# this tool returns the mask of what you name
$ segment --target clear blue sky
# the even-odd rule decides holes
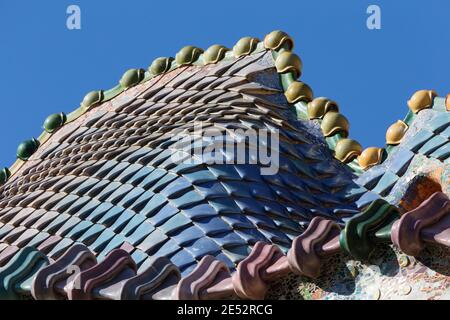
[[[302,58],[304,67],[302,79],[313,87],[316,96],[326,96],[337,101],[351,124],[351,135],[365,146],[383,146],[387,127],[397,119],[402,119],[407,111],[406,101],[417,89],[436,89],[441,96],[450,92],[450,0],[341,0],[246,1],[242,0],[212,1],[148,1],[140,0],[117,1],[95,0],[47,1],[0,0],[0,83],[1,97],[0,102],[2,122],[0,129],[0,166],[10,166],[15,159],[16,148],[21,141],[40,134],[42,123],[48,114],[63,111],[67,113],[75,109],[87,91],[112,88],[127,68],[147,67],[155,57],[174,56],[181,47],[190,44],[205,48],[216,43],[232,47],[237,40],[246,35],[262,37],[271,30],[280,29],[289,33],[295,40],[295,50]],[[382,11],[382,29],[373,31],[366,29],[366,10],[369,4],[378,4]],[[70,31],[66,27],[66,8],[71,4],[79,5],[82,11],[82,29]]]

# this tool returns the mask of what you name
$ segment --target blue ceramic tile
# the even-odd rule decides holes
[[[149,175],[155,170],[155,168],[149,167],[143,167],[138,171],[137,171],[133,176],[129,178],[127,182],[135,186],[136,186],[139,184]]]
[[[277,163],[279,170],[282,171],[293,174],[297,174],[299,170],[298,168],[298,164],[294,164],[299,161],[296,158],[292,161],[290,160],[286,157],[280,157],[279,159],[279,163]],[[310,177],[314,176],[315,174],[312,170],[311,168],[305,167],[302,173]],[[271,164],[275,166],[275,163]]]
[[[209,203],[215,210],[217,212],[220,214],[224,214],[235,213],[240,214],[243,212],[242,211],[232,199],[228,198],[216,198],[214,199],[208,200]]]
[[[156,229],[151,233],[139,244],[136,247],[152,256],[157,250],[160,247],[167,241],[168,237],[164,233],[157,229]]]
[[[259,199],[274,200],[276,199],[276,196],[274,192],[266,185],[261,183],[262,184],[251,184],[249,187],[250,192],[252,196]]]
[[[177,198],[185,193],[189,190],[192,189],[192,185],[188,180],[183,177],[178,177],[173,181],[168,184],[164,189],[159,192],[164,195],[169,199]]]
[[[210,217],[217,216],[218,212],[215,211],[213,207],[206,203],[202,203],[204,204],[199,204],[190,208],[186,209],[183,209],[182,212],[185,216],[195,221],[204,217]]]
[[[168,201],[165,196],[164,196],[160,194],[154,194],[152,198],[149,200],[145,206],[139,213],[148,217],[155,215],[167,202]]]
[[[81,221],[70,230],[65,236],[66,238],[77,239],[79,238],[81,234],[82,234],[88,230],[93,224],[92,222],[84,220],[85,221]]]
[[[113,206],[106,212],[105,213],[98,221],[99,224],[102,224],[108,227],[112,225],[118,218],[122,213],[124,210],[124,208]]]
[[[295,221],[290,219],[286,219],[277,217],[272,217],[272,219],[277,228],[281,228],[283,229],[285,233],[295,232],[295,234],[298,234],[304,231],[299,221]],[[305,224],[309,223],[309,218],[308,220],[304,219]]]
[[[418,153],[426,155],[428,155],[435,151],[440,147],[449,142],[449,140],[439,135],[435,136],[427,142],[419,149]]]
[[[330,177],[325,177],[327,178],[322,177],[318,177],[323,184],[324,185],[329,187],[330,188],[344,188],[348,186],[348,185],[352,183],[352,180],[345,174],[340,173],[336,172]]]
[[[284,187],[284,183],[280,176],[277,174],[273,175],[264,175],[260,177],[267,183],[272,185]]]
[[[433,119],[426,124],[428,128],[436,133],[438,133],[445,129],[449,127],[450,121],[450,115],[446,112],[444,113],[437,113]]]
[[[450,143],[448,143],[446,144],[435,151],[431,154],[429,156],[440,160],[446,160],[450,155]]]
[[[246,214],[245,217],[255,226],[259,229],[260,228],[276,228],[275,224],[273,223],[272,219],[264,215],[252,214]]]
[[[105,230],[105,226],[94,224],[81,235],[77,240],[78,241],[88,246],[95,241],[100,234]]]
[[[75,189],[71,190],[65,189],[66,193],[68,191],[74,194],[81,195],[85,194],[87,192],[93,188],[93,187],[100,181],[94,178],[88,178],[82,183],[77,186],[76,187]]]
[[[414,152],[416,152],[430,139],[434,136],[433,132],[432,132],[425,130],[421,130],[418,132],[413,136],[409,138],[409,140],[402,144],[402,146]]]
[[[220,248],[215,242],[208,238],[204,237],[197,240],[193,242],[191,246],[188,246],[184,249],[187,251],[197,260],[198,260],[205,256],[209,254],[213,255],[219,252],[220,252]]]
[[[151,149],[145,156],[139,159],[138,163],[146,166],[147,165],[161,152],[161,149]]]
[[[143,166],[139,164],[133,164],[129,166],[120,174],[120,175],[115,178],[115,180],[122,183],[126,183],[133,177],[137,174],[139,170],[143,168]]]
[[[450,126],[449,126],[443,131],[440,134],[438,134],[446,139],[450,139]]]
[[[244,213],[252,213],[257,214],[264,215],[266,212],[262,204],[254,199],[252,198],[235,198],[234,200],[237,205],[241,210]]]
[[[98,221],[109,209],[113,207],[114,206],[110,203],[102,203],[96,207],[86,218],[86,220],[88,220],[94,222],[94,223]]]
[[[163,176],[167,174],[167,171],[166,171],[159,169],[154,169],[150,174],[146,176],[144,180],[139,183],[138,186],[142,187],[147,190],[151,188],[158,180],[162,179]]]
[[[191,225],[181,230],[180,230],[171,236],[172,239],[177,242],[178,245],[182,247],[186,245],[188,243],[205,236],[204,232],[198,227],[195,225]]]
[[[289,247],[291,243],[290,239],[282,232],[278,230],[274,229],[266,229],[261,228],[257,230],[267,239],[276,244],[285,248],[289,248]]]
[[[210,171],[216,178],[226,180],[241,180],[240,176],[234,167],[230,165],[215,165],[207,167]]]
[[[104,229],[99,235],[96,239],[89,247],[91,250],[97,253],[101,252],[107,245],[115,235],[113,231],[109,229]]]
[[[323,206],[325,207],[320,207],[310,208],[309,210],[312,216],[318,215],[324,217],[328,219],[335,219],[334,215],[333,214],[333,209],[335,208],[330,208]]]
[[[111,182],[109,183],[101,189],[101,191],[96,197],[99,201],[103,202],[120,187],[123,186],[118,182]]]
[[[137,162],[140,159],[146,155],[151,151],[151,149],[146,147],[141,147],[126,158],[124,159],[123,160],[123,161],[133,163]]]
[[[43,209],[50,210],[58,203],[63,200],[66,196],[66,194],[64,193],[56,193],[48,199],[43,203],[38,206]],[[37,202],[38,201],[34,202],[37,203]]]
[[[194,271],[197,266],[197,262],[196,262],[189,265],[185,266],[181,268],[179,268],[180,270],[181,276],[182,278],[187,276]]]
[[[78,177],[74,178],[73,176],[66,176],[58,182],[53,185],[50,189],[56,192],[62,192],[76,194],[81,195],[79,194],[83,193],[88,190],[99,181],[98,179],[86,177]],[[79,191],[82,190],[82,192]]]
[[[170,239],[164,243],[158,250],[156,255],[158,256],[162,256],[170,258],[173,255],[181,249],[178,245],[173,239]]]
[[[151,233],[155,230],[155,227],[148,221],[143,221],[132,233],[132,234],[128,236],[128,242],[129,242],[133,245],[135,245],[141,242]]]
[[[201,203],[205,200],[204,196],[203,196],[194,190],[190,190],[192,191],[189,191],[179,198],[173,199],[171,201],[172,204],[180,209],[182,209],[189,208],[193,206]]]
[[[86,189],[80,190],[80,194],[79,192],[78,195],[86,195],[92,198],[93,198],[99,194],[109,183],[109,181],[105,180],[100,180],[94,185]]]
[[[63,237],[56,245],[48,254],[47,256],[51,257],[55,256],[59,256],[65,252],[73,243],[74,241],[70,239],[64,238]]]
[[[403,175],[409,165],[415,154],[411,151],[402,147],[398,147],[396,151],[394,153],[390,154],[388,159],[385,162],[386,167],[392,172],[400,176]]]
[[[26,245],[32,247],[36,247],[36,248],[50,236],[51,235],[45,232],[40,232]]]
[[[329,186],[323,185],[320,180],[319,181],[315,175],[313,178],[304,178],[304,181],[307,187],[310,191],[326,193],[329,193],[330,189]]]
[[[66,210],[79,199],[79,196],[69,194],[62,199],[56,204],[53,206],[52,210],[60,212],[64,212]]]
[[[239,164],[234,166],[235,169],[238,173],[242,180],[250,181],[255,182],[262,182],[260,169],[257,165],[245,164]]]
[[[268,240],[259,230],[252,228],[254,229],[246,228],[240,228],[235,230],[236,233],[245,240],[248,244],[253,245],[257,242],[259,241],[268,242]]]
[[[186,178],[189,178],[185,176],[191,173],[195,173],[200,172],[200,171],[204,166],[204,164],[194,161],[186,161],[177,165],[173,168],[170,169],[170,171],[178,175],[183,174]]]
[[[81,221],[82,220],[77,217],[71,217],[54,233],[62,237],[65,237],[67,233]]]
[[[154,225],[156,227],[160,226],[180,211],[175,207],[168,203],[163,207],[154,215],[148,218]]]
[[[248,245],[245,245],[241,246],[231,246],[224,249],[223,252],[230,260],[236,264],[243,260],[243,259],[247,258],[251,251],[251,247],[250,249]]]
[[[300,207],[297,207],[293,204],[292,203],[285,206],[280,205],[279,203],[274,200],[269,201],[263,200],[258,201],[263,205],[265,212],[278,216],[283,217],[289,217],[288,211],[287,210],[295,209],[294,212],[301,212],[305,211],[304,209],[300,209]]]
[[[103,177],[104,180],[108,180],[113,181],[127,168],[130,164],[126,162],[120,162],[116,164],[115,164],[113,168]]]
[[[63,214],[60,213],[52,222],[43,229],[43,231],[50,232],[48,233],[54,234],[58,228],[62,226],[71,216],[69,214],[61,213]]]
[[[101,255],[106,255],[111,251],[122,246],[122,244],[126,241],[126,237],[120,234],[115,234],[105,247],[100,254]]]
[[[364,187],[363,187],[351,182],[348,187],[344,188],[341,193],[344,200],[348,202],[352,202],[354,201],[363,195],[368,190]]]
[[[131,255],[131,256],[136,264],[138,268],[139,268],[142,263],[148,258],[148,255],[143,252],[139,250],[135,250]]]
[[[91,198],[87,196],[85,196],[77,199],[70,207],[66,209],[66,212],[72,215],[74,215],[78,212],[91,201]]]
[[[121,231],[126,225],[136,214],[130,210],[124,210],[110,227],[113,231],[117,233]]]
[[[158,193],[160,192],[168,185],[178,177],[176,175],[171,173],[167,173],[165,176],[160,179],[154,184],[150,190],[154,192],[154,193]]]
[[[248,219],[246,216],[241,213],[238,214],[234,213],[226,213],[221,215],[221,218],[228,224],[233,228],[249,228],[254,229],[255,227]]]
[[[137,229],[139,225],[143,223],[145,221],[146,217],[139,214],[135,214],[128,222],[124,228],[122,229],[120,233],[128,237],[131,234]]]
[[[185,268],[187,266],[194,264],[196,264],[196,260],[194,258],[190,253],[185,250],[180,250],[170,258],[171,262],[176,265],[181,269]]]
[[[159,150],[159,151],[156,157],[155,157],[147,164],[155,167],[161,167],[161,164],[168,159],[170,159],[171,155],[172,155],[173,151],[169,149],[162,149],[164,150]]]
[[[379,196],[377,193],[370,191],[369,191],[362,195],[361,198],[356,201],[357,208],[359,209],[364,207],[376,200],[380,198],[380,194]]]
[[[7,224],[6,224],[1,227],[0,228],[0,237],[1,239],[5,237],[8,233],[12,231],[15,227],[11,225]]]
[[[283,182],[285,187],[293,188],[296,192],[309,192],[305,183],[302,179],[295,175],[286,173],[287,172],[280,172],[279,175]]]
[[[206,199],[210,199],[223,197],[227,197],[229,195],[228,194],[222,183],[218,181],[212,181],[210,182],[202,183],[195,186],[195,190],[200,194]]]
[[[221,247],[225,247],[241,245],[245,245],[246,241],[242,238],[232,231],[227,231],[229,232],[226,232],[215,234],[210,235],[209,237],[213,240]]]
[[[368,189],[372,189],[374,187],[384,174],[386,170],[383,166],[376,166],[371,168],[367,171],[361,174],[355,181],[358,184]]]
[[[205,169],[200,170],[187,173],[184,173],[183,176],[184,177],[193,184],[195,185],[203,183],[212,182],[217,181],[217,180],[216,176],[212,174],[209,170]]]
[[[182,213],[178,213],[172,217],[166,222],[160,226],[159,225],[159,229],[166,233],[168,235],[172,235],[177,233],[184,229],[185,229],[190,225],[192,224],[192,221],[188,218]]]
[[[315,175],[313,171],[311,170],[310,166],[305,163],[305,161],[301,160],[293,160],[295,161],[291,161],[291,162],[295,167],[298,171],[300,173],[303,175],[313,178],[315,177]]]
[[[123,184],[125,185],[121,185],[104,201],[109,202],[114,204],[118,204],[129,192],[131,192],[134,188],[135,187],[129,184]]]
[[[106,161],[105,163],[97,172],[93,177],[100,179],[104,179],[109,172],[115,168],[115,167],[118,163],[117,161],[113,161],[109,160],[111,161]]]
[[[219,217],[208,217],[200,219],[199,219],[195,221],[195,225],[203,231],[205,235],[210,236],[215,234],[222,233],[227,231],[231,231],[232,229],[229,224],[228,224],[223,220]]]
[[[444,97],[435,97],[434,100],[432,108],[433,110],[444,111],[445,113],[446,109],[446,98]]]
[[[252,197],[250,193],[250,191],[248,187],[248,182],[227,181],[223,181],[222,184],[226,190],[229,195],[233,196],[246,197],[250,198]]]
[[[146,192],[143,188],[137,187],[133,187],[130,192],[129,192],[116,204],[119,206],[126,208],[128,208],[132,206],[139,206],[140,203],[141,205],[140,209],[142,209],[153,194],[150,192]]]
[[[318,192],[313,195],[311,191],[309,192],[299,192],[291,193],[292,197],[288,199],[286,196],[282,197],[286,202],[290,202],[297,203],[301,206],[307,207],[309,206],[313,206],[317,207],[329,205],[331,204],[334,205],[338,203],[335,196],[334,197],[331,193],[326,195]]]
[[[222,253],[220,253],[216,255],[215,258],[225,263],[226,266],[231,270],[235,268],[235,266],[233,262],[229,257]]]

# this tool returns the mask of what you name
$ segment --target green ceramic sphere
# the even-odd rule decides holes
[[[171,67],[171,64],[174,59],[170,57],[161,57],[154,60],[149,68],[149,71],[154,75],[158,75],[168,71]]]
[[[26,161],[27,160],[31,157],[31,155],[35,153],[39,146],[39,141],[34,138],[31,139],[23,142],[18,146],[17,153],[17,157],[22,160]]]
[[[181,66],[182,65],[188,65],[194,63],[200,56],[203,52],[203,50],[199,48],[192,46],[185,46],[177,53],[175,59],[177,64]]]
[[[4,184],[8,180],[10,176],[10,172],[8,168],[7,169],[6,167],[1,170],[0,171],[0,185]]]
[[[43,127],[45,131],[51,133],[58,129],[59,128],[65,123],[67,119],[65,114],[62,111],[61,113],[53,114],[47,117],[44,123]]]
[[[120,81],[120,85],[124,88],[126,89],[134,86],[144,79],[145,73],[146,72],[142,69],[131,69],[127,71],[126,71],[122,77]]]
[[[87,94],[86,95],[83,100],[81,105],[85,108],[88,108],[96,104],[101,102],[103,99],[103,91],[99,90],[101,91],[92,91]]]

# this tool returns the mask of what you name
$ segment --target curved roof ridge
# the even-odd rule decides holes
[[[61,112],[48,116],[43,125],[44,131],[40,136],[23,142],[19,145],[17,153],[17,160],[11,167],[0,170],[0,184],[4,184],[10,177],[19,170],[28,158],[60,128],[65,124],[73,121],[100,104],[111,100],[130,88],[183,66],[194,65],[201,66],[234,60],[249,55],[265,51],[272,51],[277,71],[280,75],[280,80],[288,103],[292,105],[299,120],[315,120],[320,124],[329,148],[334,152],[337,159],[346,164],[356,173],[360,174],[366,169],[385,160],[390,147],[380,148],[370,147],[363,151],[362,146],[355,140],[348,138],[349,132],[349,123],[346,117],[340,113],[337,103],[327,98],[321,97],[315,98],[312,90],[306,83],[296,80],[302,75],[302,61],[299,56],[292,52],[294,45],[293,39],[286,33],[279,30],[275,30],[266,35],[262,41],[254,37],[243,37],[230,49],[222,45],[214,44],[205,51],[197,47],[190,45],[184,47],[173,57],[157,57],[146,70],[140,68],[127,70],[123,75],[116,86],[110,89],[93,91],[86,94],[79,107],[68,114]],[[435,97],[437,94],[433,91],[420,90],[410,101],[414,104],[419,104],[426,100],[426,95]],[[415,118],[410,110],[405,120],[406,124]],[[421,106],[413,105],[417,112],[421,110]]]

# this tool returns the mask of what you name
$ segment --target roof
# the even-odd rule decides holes
[[[368,257],[378,242],[394,243],[406,252],[418,253],[426,241],[446,246],[449,209],[448,169],[449,123],[448,102],[431,91],[419,91],[409,102],[410,111],[405,120],[388,129],[386,148],[363,148],[349,137],[349,124],[336,103],[326,98],[314,98],[312,89],[300,80],[303,62],[292,50],[295,42],[284,32],[274,30],[263,41],[250,37],[241,38],[231,50],[215,44],[205,51],[192,46],[185,47],[173,58],[157,58],[148,69],[127,70],[114,89],[89,92],[75,112],[51,115],[44,123],[45,132],[38,138],[22,143],[18,149],[18,161],[9,169],[3,169],[0,203],[0,277],[4,277],[0,295],[9,298],[32,296],[37,299],[154,299],[171,298],[198,299],[237,296],[244,298],[263,298],[269,282],[292,273],[317,277],[324,258],[342,251],[362,261]],[[229,131],[262,129],[279,132],[279,150],[269,144],[269,149],[280,153],[279,172],[263,176],[260,163],[210,163],[206,160],[175,163],[172,157],[182,152],[198,144],[205,151],[215,142],[203,136],[180,145],[172,138],[184,133],[194,133],[198,121],[226,137]],[[416,247],[410,248],[409,231],[419,220],[423,222],[415,232]],[[223,157],[236,161],[236,155],[225,149]],[[433,219],[423,219],[423,212],[429,212],[432,207]],[[75,277],[69,277],[74,266],[80,270]],[[217,155],[210,150],[205,159],[213,158]]]

